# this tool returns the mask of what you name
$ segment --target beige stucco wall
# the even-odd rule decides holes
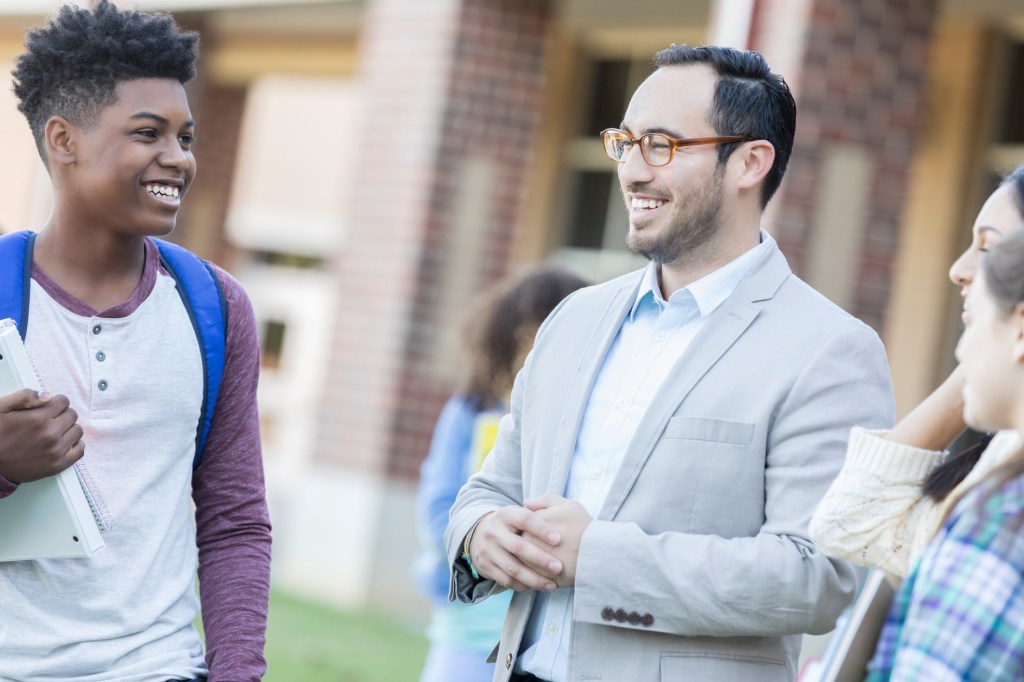
[[[946,21],[938,24],[930,56],[926,127],[915,154],[904,211],[899,250],[896,258],[885,340],[889,354],[899,414],[904,414],[936,386],[949,370],[948,320],[952,297],[958,296],[946,273],[972,225],[974,190],[979,172],[979,152],[986,105],[980,83],[986,63],[987,33],[977,24]]]

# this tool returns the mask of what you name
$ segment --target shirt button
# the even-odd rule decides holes
[[[102,330],[102,326],[99,324],[97,324],[92,327],[92,333],[95,335],[99,335]]]
[[[104,352],[100,351],[96,353],[95,357],[97,361],[102,362],[105,360],[106,356]]]
[[[663,333],[657,333],[654,338],[657,342],[661,342],[665,341],[666,337],[667,336]]]
[[[592,472],[590,478],[593,480],[597,480],[601,478],[601,473],[597,471],[593,471],[595,472]]]
[[[547,633],[551,635],[555,635],[558,631],[558,628],[553,624],[549,624],[547,627]]]
[[[628,402],[624,399],[619,399],[615,404],[616,407],[621,409],[626,407]]]
[[[98,382],[98,386],[99,390],[104,391],[108,388],[108,382],[105,380],[101,380]]]

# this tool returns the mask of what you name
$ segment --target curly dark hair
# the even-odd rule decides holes
[[[199,38],[198,33],[181,31],[170,15],[120,9],[106,0],[101,0],[92,11],[67,4],[61,8],[57,17],[46,26],[29,31],[25,42],[26,52],[19,57],[13,74],[15,94],[19,101],[19,109],[27,119],[40,154],[45,162],[43,138],[46,123],[52,116],[60,116],[80,126],[87,126],[95,122],[101,110],[117,101],[117,84],[123,81],[145,78],[175,79],[183,84],[194,78]]]
[[[476,409],[483,409],[504,402],[532,344],[538,328],[555,307],[571,293],[588,285],[587,281],[571,272],[555,265],[535,269],[502,283],[486,292],[470,312],[463,330],[463,345],[467,355],[466,375],[462,387],[469,403]]]

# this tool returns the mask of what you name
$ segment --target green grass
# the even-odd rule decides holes
[[[264,682],[416,682],[427,650],[427,641],[422,634],[379,615],[364,613],[348,613],[272,590],[268,622],[266,655],[269,667]]]

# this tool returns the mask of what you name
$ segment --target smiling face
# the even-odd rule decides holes
[[[982,255],[1006,237],[1024,228],[1024,222],[1014,202],[1015,188],[1010,184],[1003,184],[986,201],[978,215],[972,230],[973,236],[971,244],[950,267],[949,276],[953,283],[961,286],[961,294],[966,301],[979,270]]]
[[[993,431],[1017,426],[1014,415],[1019,415],[1024,398],[1024,362],[1021,362],[1022,342],[1021,306],[1014,312],[1009,314],[999,306],[990,291],[983,271],[978,271],[965,301],[965,329],[956,348],[956,356],[964,371],[964,419],[969,426],[984,431]]]
[[[717,161],[717,146],[705,145],[677,149],[670,163],[658,167],[648,166],[636,144],[618,166],[618,175],[629,218],[628,246],[634,251],[660,263],[674,263],[694,255],[717,236],[724,221],[725,195],[722,170]],[[716,131],[708,120],[717,78],[712,68],[704,65],[666,66],[657,70],[637,89],[630,102],[620,127],[638,138],[646,133],[659,132],[674,138],[712,137],[733,131]]]
[[[123,236],[157,236],[166,234],[173,230],[182,199],[195,176],[196,164],[191,148],[194,132],[194,125],[183,86],[177,80],[148,78],[121,82],[117,88],[118,100],[102,110],[97,120],[86,126],[70,126],[73,158],[64,188],[77,219],[92,225],[99,225]]]

